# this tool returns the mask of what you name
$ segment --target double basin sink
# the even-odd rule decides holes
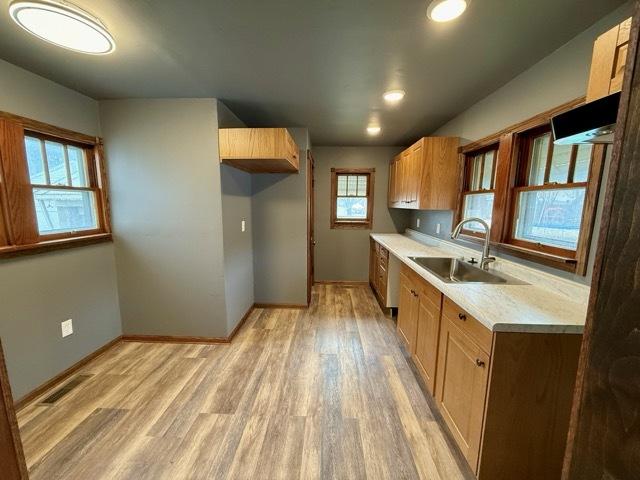
[[[525,285],[527,283],[508,275],[490,272],[474,266],[462,260],[456,258],[434,257],[408,257],[414,262],[438,277],[445,283],[459,283],[508,284]]]

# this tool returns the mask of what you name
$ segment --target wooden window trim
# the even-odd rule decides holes
[[[112,240],[109,208],[108,183],[103,147],[101,139],[5,112],[0,112],[0,258],[11,257],[23,254],[31,254],[107,241]],[[85,150],[89,187],[58,186],[44,185],[46,188],[91,191],[95,192],[96,210],[98,229],[43,235],[39,233],[36,220],[35,207],[33,203],[33,189],[38,185],[32,185],[29,176],[24,141],[26,135],[45,140],[52,140],[76,146]]]
[[[373,225],[374,187],[375,185],[375,168],[331,168],[330,225],[330,229],[371,229]],[[367,218],[363,220],[341,220],[337,218],[336,206],[337,198],[337,179],[338,175],[368,175],[367,190]]]
[[[498,143],[498,151],[495,161],[495,173],[494,202],[492,216],[491,245],[498,251],[580,275],[585,275],[587,270],[588,257],[592,239],[596,211],[607,146],[594,144],[588,181],[579,183],[549,185],[548,188],[567,188],[578,186],[586,186],[585,200],[577,251],[570,251],[553,247],[539,249],[535,244],[512,239],[512,223],[517,187],[522,166],[519,168],[525,134],[536,129],[547,128],[553,116],[576,107],[584,103],[586,97],[580,97],[460,148],[461,159]],[[461,238],[478,244],[484,241],[484,234],[463,230]],[[456,220],[461,222],[465,183],[460,194]],[[466,181],[465,175],[462,182]]]

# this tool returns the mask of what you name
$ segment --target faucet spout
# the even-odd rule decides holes
[[[487,222],[480,218],[476,217],[471,217],[464,219],[456,225],[451,235],[451,239],[458,239],[464,225],[468,223],[478,223],[483,226],[485,232],[484,243],[481,261],[480,262],[480,267],[485,270],[488,270],[488,265],[496,260],[494,256],[490,256],[490,247],[489,243],[490,239],[490,227]]]

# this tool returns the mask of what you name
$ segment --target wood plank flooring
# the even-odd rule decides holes
[[[398,343],[393,322],[383,316],[368,286],[316,285],[310,309],[256,309],[230,345],[192,345],[137,343],[120,343],[77,373],[92,376],[52,406],[42,406],[37,400],[19,412],[19,422],[31,479],[139,479],[410,479],[449,480],[473,478],[448,441]]]

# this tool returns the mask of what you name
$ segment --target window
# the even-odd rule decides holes
[[[331,228],[371,228],[372,224],[374,176],[375,169],[335,169],[331,169]]]
[[[62,129],[24,118],[0,112],[0,255],[12,255],[18,252],[45,250],[83,243],[91,243],[110,239],[110,229],[104,160],[98,139]]]
[[[465,154],[465,173],[464,186],[462,194],[462,218],[477,217],[491,225],[494,198],[497,148],[495,145],[482,150]],[[465,224],[465,232],[474,235],[484,236],[484,230],[478,222]]]
[[[514,197],[512,242],[517,245],[551,253],[569,256],[575,255],[579,240],[593,149],[592,145],[561,146],[553,144],[552,135],[547,126],[539,129],[523,134],[521,155],[518,165],[519,170],[517,183],[514,189]]]
[[[554,145],[550,125],[551,117],[584,103],[583,98],[572,101],[461,148],[465,167],[457,220],[470,217],[479,217],[491,225],[490,241],[497,250],[568,271],[585,275],[606,149],[605,145],[584,145],[564,146]],[[484,236],[478,225],[466,224],[463,232],[472,241]]]

